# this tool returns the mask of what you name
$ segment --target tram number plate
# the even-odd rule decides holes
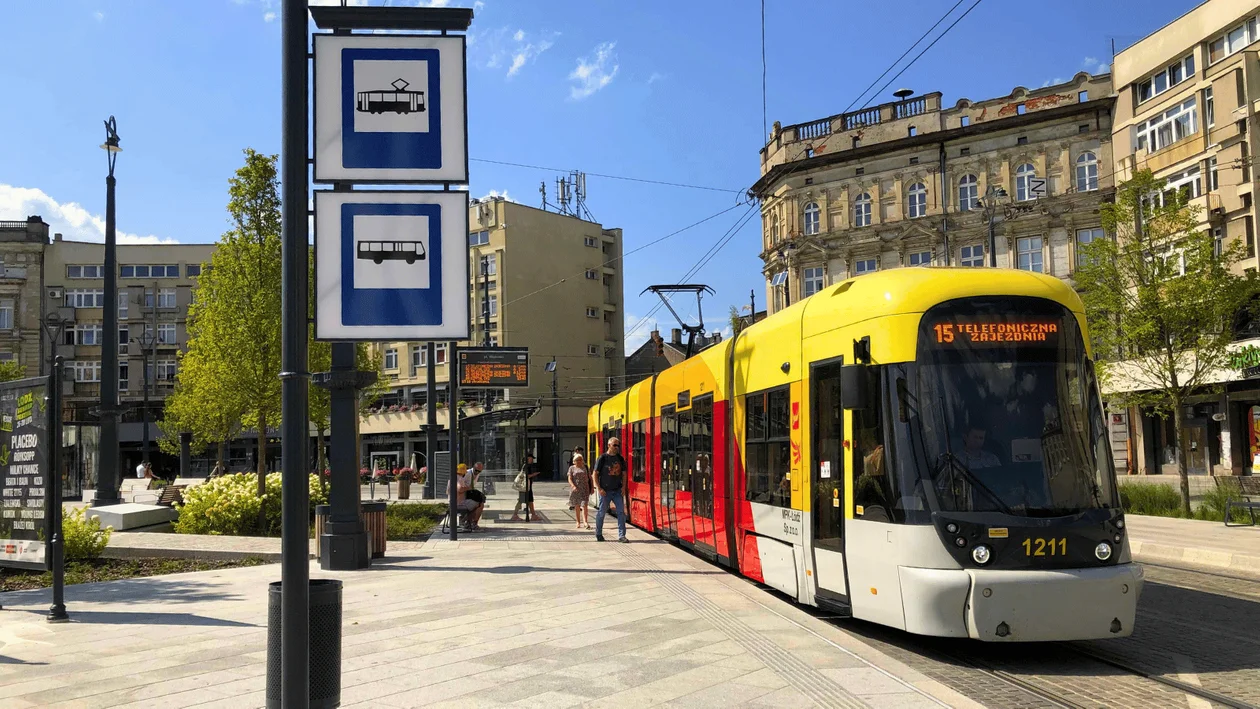
[[[1052,556],[1062,556],[1066,555],[1066,538],[1027,538],[1023,541],[1023,545],[1026,555],[1031,557]]]

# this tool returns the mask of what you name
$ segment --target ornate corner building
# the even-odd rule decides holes
[[[907,266],[998,266],[1037,271],[1070,280],[1077,261],[1077,246],[1102,236],[1098,205],[1113,196],[1112,114],[1115,101],[1110,75],[1079,74],[1066,83],[1033,90],[1018,87],[1008,96],[980,101],[961,99],[951,108],[942,108],[942,94],[932,93],[786,127],[776,122],[769,141],[760,151],[761,177],[752,189],[762,206],[764,272],[771,314],[838,281],[877,270]]]

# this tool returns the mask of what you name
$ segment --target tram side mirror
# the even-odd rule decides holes
[[[873,383],[875,371],[870,367],[865,365],[843,365],[841,369],[841,404],[843,409],[866,411],[872,409],[875,389]]]

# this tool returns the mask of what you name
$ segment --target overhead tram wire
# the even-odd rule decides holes
[[[765,0],[761,0],[761,44],[762,78],[763,120],[763,125],[762,140],[768,139],[767,76],[766,33],[765,6]]]
[[[595,177],[656,185],[743,195],[744,190],[739,190],[644,178],[633,177],[603,173],[585,172],[588,177]],[[470,158],[471,161],[552,172],[568,173],[572,171],[567,169],[480,158]]]

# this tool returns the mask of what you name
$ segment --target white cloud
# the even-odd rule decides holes
[[[655,83],[664,79],[665,77],[664,75],[658,72],[653,72],[649,77],[647,81],[648,85]]]
[[[1110,64],[1101,61],[1094,57],[1087,57],[1083,59],[1082,63],[1084,69],[1092,74],[1101,74],[1110,72]]]
[[[98,11],[94,12],[93,16],[98,22],[102,22],[106,16],[103,12],[98,10]]]
[[[277,13],[273,12],[274,11],[270,11],[265,13],[263,17],[264,21],[270,23],[277,19]]]
[[[446,7],[450,5],[450,0],[423,0],[417,4],[420,7]]]
[[[487,194],[480,198],[481,200],[496,199],[500,199],[512,202],[516,201],[509,196],[507,189],[501,192],[497,190],[491,189]]]
[[[524,38],[525,38],[525,34],[523,30],[518,29],[516,33],[515,33],[513,37],[514,41],[519,42],[523,42]]]
[[[62,233],[67,240],[99,242],[104,242],[105,221],[103,215],[93,214],[75,202],[60,203],[40,189],[11,186],[6,184],[0,184],[0,220],[25,221],[28,216],[39,215],[49,224],[51,233]],[[176,243],[176,240],[152,235],[142,236],[117,230],[118,243],[141,244]]]
[[[625,350],[627,354],[634,352],[647,341],[652,331],[660,329],[658,320],[654,317],[645,320],[643,317],[627,313],[625,323]]]
[[[575,85],[571,87],[571,99],[580,100],[588,97],[608,85],[615,77],[619,69],[615,52],[615,42],[606,42],[597,46],[594,51],[594,55],[579,59],[577,66],[569,76],[570,80],[574,81]]]
[[[479,0],[473,3],[474,12],[479,12],[484,8],[485,4]]]
[[[501,27],[487,31],[469,34],[469,46],[477,45],[478,51],[473,61],[484,68],[495,69],[507,66],[506,77],[512,77],[519,73],[525,66],[537,59],[540,55],[554,46],[554,40],[560,33],[535,33],[535,37],[530,38],[528,33],[522,29],[512,30],[508,27]]]

